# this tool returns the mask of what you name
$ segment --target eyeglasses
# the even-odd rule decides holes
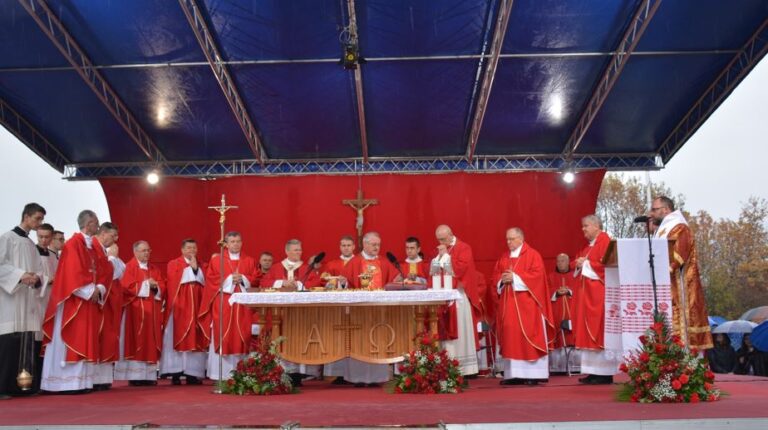
[[[663,207],[659,207],[653,208],[652,206],[651,211],[655,211],[663,209]]]

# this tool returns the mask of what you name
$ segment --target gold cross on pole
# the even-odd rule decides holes
[[[357,192],[357,199],[346,199],[342,200],[343,204],[351,207],[357,212],[356,225],[358,248],[362,248],[362,237],[364,218],[363,211],[372,205],[378,204],[378,199],[363,199],[363,192],[360,187]]]
[[[212,206],[207,208],[217,211],[220,215],[219,219],[220,229],[220,239],[218,243],[219,247],[224,245],[225,223],[226,217],[225,213],[231,209],[237,209],[239,206],[230,206],[226,205],[225,195],[222,193],[221,200],[221,206]]]

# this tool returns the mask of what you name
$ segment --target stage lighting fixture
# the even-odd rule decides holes
[[[345,70],[355,70],[360,63],[359,46],[355,43],[348,43],[343,45],[343,53],[342,64]]]
[[[158,184],[160,180],[160,176],[157,170],[153,170],[147,174],[146,180],[150,185],[154,185]]]
[[[569,184],[573,183],[575,179],[575,175],[573,171],[569,170],[565,170],[562,175],[562,179],[565,183]]]

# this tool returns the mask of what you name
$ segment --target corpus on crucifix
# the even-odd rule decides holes
[[[362,241],[364,218],[364,210],[373,205],[379,204],[377,199],[363,199],[363,192],[360,187],[357,192],[357,199],[346,199],[342,200],[342,204],[349,206],[354,209],[357,213],[356,221],[357,241],[358,248],[362,248]]]

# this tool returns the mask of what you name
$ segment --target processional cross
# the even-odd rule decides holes
[[[363,199],[363,192],[360,187],[357,192],[357,199],[346,199],[342,200],[343,204],[352,207],[357,213],[356,223],[357,237],[357,243],[358,249],[362,249],[362,241],[364,218],[364,210],[373,205],[379,204],[377,199]]]
[[[220,250],[219,257],[220,265],[219,272],[221,276],[218,295],[219,295],[219,318],[223,317],[223,305],[224,301],[223,292],[223,287],[225,279],[223,275],[224,271],[224,249],[225,243],[224,239],[225,231],[226,212],[231,209],[237,209],[237,206],[230,206],[226,205],[225,195],[222,193],[220,206],[207,207],[219,213],[220,239],[218,243]],[[220,384],[223,379],[223,364],[222,360],[223,344],[223,325],[220,319],[219,324],[219,351],[219,361],[218,365],[220,382],[216,386],[213,392],[222,395],[223,391]]]

